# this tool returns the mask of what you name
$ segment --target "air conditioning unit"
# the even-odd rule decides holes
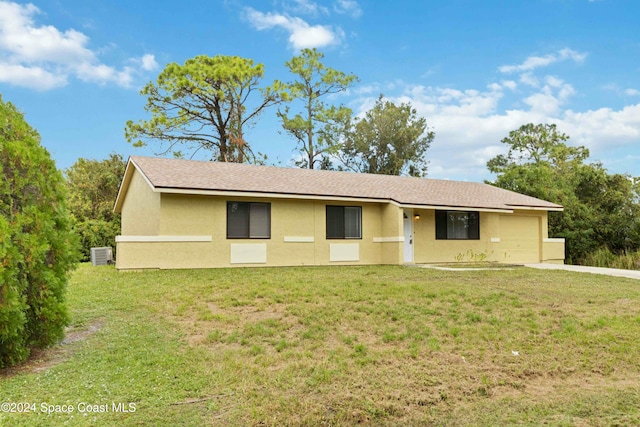
[[[113,256],[111,247],[99,247],[95,248],[91,248],[91,260],[92,266],[108,265],[113,263]]]

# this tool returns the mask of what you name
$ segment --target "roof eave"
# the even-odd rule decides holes
[[[432,204],[406,204],[395,202],[391,202],[394,204],[405,209],[420,209],[439,210],[462,211],[492,212],[501,213],[513,213],[513,209],[507,207],[503,208],[495,207],[469,206],[438,205]]]
[[[295,199],[306,200],[327,200],[342,201],[365,202],[377,202],[388,203],[390,199],[378,198],[360,197],[333,195],[319,195],[277,192],[270,192],[234,190],[198,189],[171,187],[159,187],[153,187],[155,192],[171,194],[199,195],[214,196],[231,196],[242,197],[265,198]]]
[[[188,188],[151,186],[154,192],[173,194],[217,196],[230,196],[243,197],[266,198],[296,199],[305,200],[324,200],[350,202],[379,203],[390,203],[401,208],[414,209],[450,210],[463,211],[473,210],[483,212],[513,213],[514,209],[543,210],[561,210],[563,209],[539,207],[519,206],[505,206],[504,208],[492,206],[467,206],[403,203],[396,200],[383,198],[361,197],[330,195],[320,195],[274,192],[247,191],[235,190],[195,189]]]
[[[518,205],[508,205],[513,209],[524,210],[545,211],[553,211],[560,212],[564,211],[564,207],[556,205],[557,206],[540,206]]]

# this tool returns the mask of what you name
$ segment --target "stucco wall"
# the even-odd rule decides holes
[[[562,262],[564,258],[564,242],[558,239],[547,239],[547,211],[517,210],[513,213],[480,212],[480,240],[436,240],[435,210],[417,210],[413,212],[420,214],[420,220],[414,221],[414,239],[415,243],[414,258],[416,263],[448,263],[452,262],[489,261],[505,263],[517,263]],[[546,256],[542,248],[546,248]]]
[[[403,264],[403,241],[404,237],[403,224],[403,209],[392,204],[386,203],[380,205],[381,232],[377,243],[381,248],[381,264]]]
[[[134,170],[128,190],[122,206],[121,219],[121,235],[158,235],[160,228],[160,194],[154,193],[148,184],[140,174],[140,173]]]
[[[213,268],[217,267],[367,264],[403,264],[403,208],[391,203],[336,202],[319,200],[232,197],[154,193],[144,179],[135,171],[122,207],[122,234],[119,238],[117,264],[118,269],[164,268]],[[511,263],[540,262],[561,262],[564,258],[564,243],[557,239],[547,239],[547,213],[543,211],[517,211],[512,214],[489,212],[480,212],[480,240],[436,240],[435,211],[414,209],[414,214],[420,214],[420,220],[413,220],[414,263],[468,262],[481,260]],[[271,204],[271,237],[267,239],[226,239],[227,201],[267,202]],[[362,206],[362,239],[326,239],[326,205]]]
[[[273,266],[308,265],[373,264],[388,263],[397,263],[401,256],[401,242],[397,242],[397,236],[402,234],[400,209],[385,203],[337,202],[312,200],[230,197],[169,194],[162,194],[159,202],[160,210],[157,238],[152,241],[136,241],[136,236],[142,236],[135,228],[123,229],[123,236],[119,238],[117,267],[123,269],[152,268],[206,268],[254,265]],[[271,237],[267,239],[226,239],[226,210],[228,201],[267,202],[271,204]],[[326,239],[326,205],[362,206],[362,239]],[[384,241],[390,235],[394,241]],[[142,222],[138,220],[137,225],[143,227]]]

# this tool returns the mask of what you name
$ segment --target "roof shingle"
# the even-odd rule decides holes
[[[266,195],[286,195],[358,198],[393,201],[403,205],[413,205],[510,210],[520,208],[535,208],[553,210],[563,209],[560,205],[481,183],[369,174],[239,164],[132,156],[130,159],[156,189],[176,189],[202,191],[230,191],[262,193]]]

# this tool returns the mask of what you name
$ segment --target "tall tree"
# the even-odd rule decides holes
[[[378,174],[422,176],[426,175],[428,162],[425,158],[425,154],[435,136],[434,132],[427,129],[426,119],[418,116],[416,111],[408,102],[397,105],[380,95],[374,107],[366,113],[364,118],[357,120],[347,133],[340,155],[342,161],[347,168],[357,172]]]
[[[56,343],[64,334],[64,328],[68,323],[65,294],[69,273],[77,261],[76,245],[66,204],[66,194],[62,175],[57,169],[47,150],[40,145],[40,135],[28,125],[23,116],[12,103],[4,103],[0,96],[0,168],[3,178],[0,182],[0,369],[16,364],[27,358],[32,348],[40,348]]]
[[[284,130],[296,140],[300,153],[305,157],[297,164],[312,170],[315,166],[329,165],[328,156],[338,153],[341,138],[349,122],[351,115],[351,110],[344,105],[336,106],[327,104],[324,100],[330,95],[344,91],[356,81],[358,77],[325,66],[322,61],[325,55],[315,49],[303,49],[299,55],[294,57],[284,65],[296,76],[296,80],[277,87],[284,91],[286,100],[290,102],[296,102],[302,111],[292,116],[290,104],[278,111]]]
[[[213,159],[225,162],[252,162],[257,158],[244,138],[244,130],[264,109],[279,101],[277,94],[271,89],[259,89],[258,85],[265,69],[262,64],[255,65],[252,60],[234,56],[222,56],[210,57],[203,55],[187,60],[183,65],[171,62],[159,75],[156,84],[149,82],[140,93],[147,98],[146,111],[152,114],[151,119],[135,123],[131,120],[126,123],[125,138],[136,146],[144,146],[151,140],[159,140],[163,149],[157,154],[167,154],[182,155],[179,145],[184,146],[195,153],[200,150],[210,151]],[[255,92],[261,92],[262,98],[249,108],[249,100]]]
[[[515,130],[511,131],[508,137],[503,138],[501,142],[510,146],[507,156],[499,155],[489,161],[487,165],[490,171],[494,173],[502,173],[511,167],[526,164],[547,164],[560,168],[565,167],[573,162],[581,162],[589,157],[589,150],[582,146],[576,147],[565,145],[570,136],[558,132],[556,124],[536,124],[528,123]]]
[[[587,163],[589,152],[584,146],[569,146],[565,143],[570,137],[557,131],[556,124],[527,124],[512,132],[501,141],[509,146],[508,154],[496,156],[487,163],[489,170],[497,175],[494,185],[551,201],[563,205],[566,209],[561,213],[551,213],[549,219],[550,234],[566,239],[566,261],[580,263],[587,254],[599,248],[606,248],[618,253],[627,250],[637,250],[640,246],[640,209],[636,181],[627,175],[611,174],[598,162]]]
[[[80,158],[66,171],[66,178],[69,197],[68,200],[69,208],[73,218],[73,229],[80,239],[83,262],[90,260],[90,251],[91,247],[115,246],[115,237],[120,231],[120,215],[114,213],[113,208],[126,165],[121,155],[112,153],[108,158],[100,161]]]

